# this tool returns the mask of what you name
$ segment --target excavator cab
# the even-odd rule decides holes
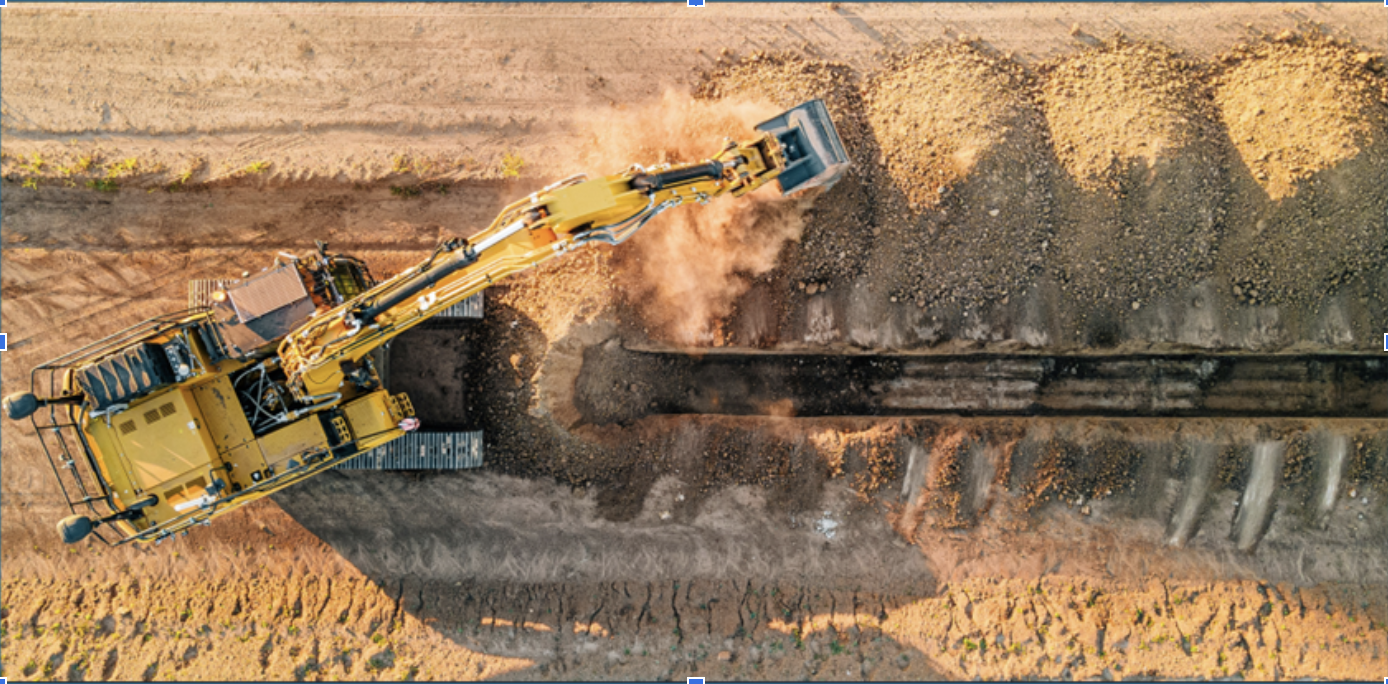
[[[804,103],[756,126],[756,130],[773,135],[781,145],[787,165],[777,178],[784,196],[819,187],[829,188],[838,180],[850,164],[842,142],[822,100],[816,99]]]

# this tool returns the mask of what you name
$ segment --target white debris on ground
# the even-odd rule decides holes
[[[828,539],[832,540],[835,536],[835,531],[840,523],[833,518],[831,511],[824,511],[824,517],[815,522],[815,531],[823,535]]]

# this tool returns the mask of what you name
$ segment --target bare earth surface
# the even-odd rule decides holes
[[[1133,678],[1372,679],[1388,668],[1388,418],[797,417],[793,402],[768,402],[752,415],[665,415],[637,409],[673,392],[737,391],[740,378],[676,374],[660,355],[620,352],[897,353],[1373,353],[1388,313],[1388,95],[1385,11],[1372,4],[722,5],[697,10],[649,5],[10,5],[0,17],[0,226],[4,393],[27,390],[29,368],[98,337],[186,304],[188,279],[235,276],[322,239],[390,274],[420,260],[440,239],[481,229],[503,205],[566,174],[699,158],[778,110],[815,96],[826,99],[855,165],[835,189],[793,202],[771,192],[665,214],[626,245],[575,254],[488,291],[486,320],[431,326],[396,342],[392,383],[428,401],[433,424],[484,430],[487,466],[460,473],[333,472],[239,511],[174,543],[145,548],[62,547],[52,526],[67,512],[36,439],[14,422],[0,430],[0,675],[24,680],[711,679]],[[1293,393],[1301,377],[1264,390]],[[1095,389],[1118,402],[1129,387]]]

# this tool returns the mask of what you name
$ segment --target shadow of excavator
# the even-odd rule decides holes
[[[421,351],[411,345],[476,354],[456,369],[443,358],[443,382],[461,381],[466,397],[449,400],[471,412],[463,421],[430,407],[449,427],[480,427],[487,433],[488,464],[480,470],[448,472],[335,471],[274,495],[281,508],[399,602],[400,608],[468,650],[535,661],[505,678],[674,678],[696,675],[775,679],[825,676],[836,679],[937,677],[937,669],[921,651],[883,634],[881,627],[889,612],[936,590],[919,552],[889,543],[892,533],[881,520],[875,558],[856,547],[832,543],[810,529],[791,529],[778,512],[819,497],[824,469],[810,462],[814,451],[789,444],[752,444],[749,469],[773,468],[777,457],[790,475],[780,485],[738,486],[750,476],[726,460],[737,454],[718,448],[728,433],[701,426],[662,440],[657,433],[670,425],[603,428],[580,441],[530,412],[537,360],[517,358],[548,343],[535,323],[512,308],[488,301],[487,325],[426,330],[399,337],[392,352],[402,359]],[[669,495],[675,469],[694,469],[697,461],[654,463],[656,452],[723,455],[706,465],[721,473],[704,479],[710,486],[677,497],[663,516],[653,512],[654,499]],[[872,564],[892,568],[888,587],[857,571]],[[651,448],[630,448],[637,439],[651,442]],[[474,336],[464,345],[445,338]],[[432,379],[417,375],[405,385]]]

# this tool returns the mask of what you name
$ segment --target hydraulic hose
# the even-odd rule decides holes
[[[666,187],[690,181],[704,179],[721,179],[725,166],[723,162],[711,161],[705,164],[658,173],[639,174],[631,179],[631,187],[638,191],[648,193],[658,191]]]

